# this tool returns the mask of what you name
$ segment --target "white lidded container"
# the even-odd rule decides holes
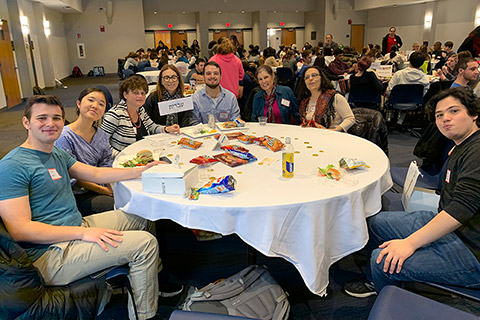
[[[190,191],[190,188],[196,185],[198,181],[198,166],[194,164],[184,164],[177,167],[171,164],[160,164],[147,169],[142,174],[142,184],[144,192],[155,193],[179,195],[183,195]]]

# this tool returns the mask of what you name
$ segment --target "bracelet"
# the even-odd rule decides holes
[[[167,126],[165,126],[164,129],[164,133],[169,133],[167,130]]]

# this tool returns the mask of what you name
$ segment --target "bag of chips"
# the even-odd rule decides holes
[[[240,146],[231,145],[227,145],[220,148],[228,152],[237,157],[251,161],[256,161],[257,159],[255,156],[248,152],[249,150]]]
[[[247,144],[251,144],[255,142],[256,137],[251,135],[241,135],[243,136],[239,136],[238,139],[240,141],[243,143]]]
[[[196,141],[192,139],[187,138],[183,138],[178,141],[178,145],[182,146],[181,147],[190,149],[194,150],[199,148],[199,147],[204,143]]]
[[[235,187],[236,181],[232,175],[228,175],[215,179],[217,180],[212,180],[207,183],[199,189],[197,191],[198,193],[203,194],[210,194],[223,193],[235,190]]]
[[[218,162],[218,160],[210,156],[206,155],[202,155],[194,158],[189,161],[191,163],[197,164],[200,165],[204,165],[213,163]]]
[[[283,148],[284,144],[278,139],[272,137],[268,137],[264,142],[263,140],[263,145],[275,152],[280,150]]]

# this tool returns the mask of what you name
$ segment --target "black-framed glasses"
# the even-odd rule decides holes
[[[162,79],[167,82],[173,82],[178,81],[178,79],[179,77],[175,75],[176,76],[163,76]]]

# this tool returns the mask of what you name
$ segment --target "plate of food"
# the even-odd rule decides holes
[[[214,129],[211,128],[206,125],[202,124],[198,124],[198,125],[191,127],[183,128],[181,129],[181,133],[186,135],[192,138],[200,138],[209,136],[214,135],[218,133],[218,130]]]
[[[245,122],[233,121],[227,121],[225,122],[217,122],[217,127],[222,131],[228,131],[237,130],[246,129]]]
[[[118,162],[121,167],[133,167],[144,166],[150,162],[154,161],[153,154],[150,150],[141,150],[134,156],[123,156],[118,159]]]

